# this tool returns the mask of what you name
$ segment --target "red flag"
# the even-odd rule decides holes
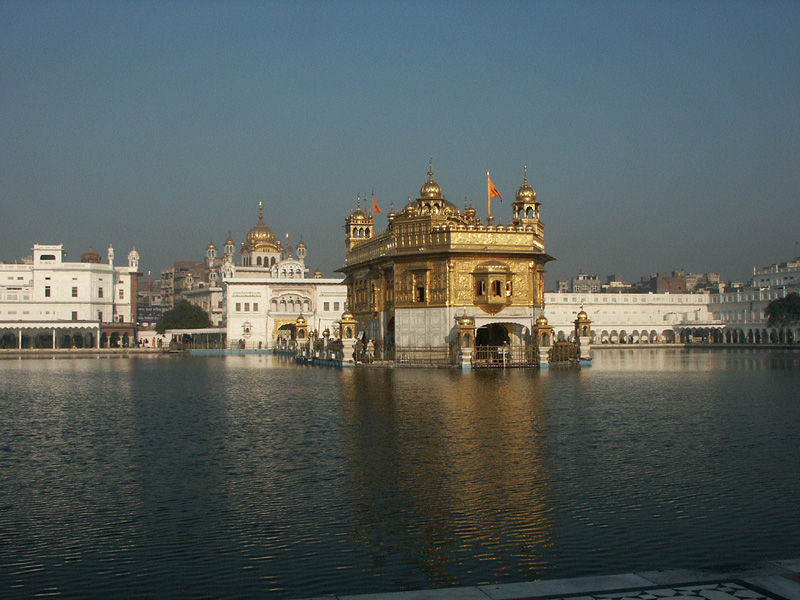
[[[374,192],[372,194],[372,210],[373,214],[377,212],[378,213],[382,214],[382,212],[377,203],[375,199]]]
[[[491,180],[488,172],[487,171],[488,191],[489,200],[494,197],[499,197],[502,201],[502,196],[494,185]]]

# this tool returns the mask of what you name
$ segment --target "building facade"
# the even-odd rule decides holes
[[[309,279],[306,265],[307,247],[302,240],[293,250],[287,242],[285,247],[263,220],[263,204],[259,204],[259,221],[248,233],[241,245],[241,259],[237,265],[234,259],[234,241],[230,236],[226,242],[224,255],[219,267],[228,345],[233,348],[272,349],[282,340],[294,340],[298,334],[297,323],[302,323],[300,335],[321,335],[326,330],[332,335],[338,334],[339,321],[346,305],[347,289],[340,278],[324,278],[318,270]]]
[[[359,201],[356,210],[346,218],[346,260],[342,268],[348,293],[348,307],[356,321],[358,330],[384,348],[390,357],[392,352],[418,348],[451,348],[458,343],[458,319],[466,317],[474,323],[476,345],[528,347],[533,343],[532,332],[535,319],[543,304],[545,264],[553,258],[545,253],[544,225],[540,219],[540,204],[526,174],[512,205],[512,218],[507,226],[482,223],[472,206],[461,210],[446,199],[434,177],[432,166],[418,196],[397,213],[389,212],[387,229],[379,233],[375,229],[374,216],[362,209]]]
[[[114,248],[109,246],[106,263],[101,263],[100,255],[92,249],[82,255],[81,262],[67,262],[63,244],[53,245],[35,244],[31,258],[19,264],[0,263],[0,336],[4,348],[53,348],[125,346],[135,344],[137,288],[139,255],[134,248],[128,255],[127,266],[114,266]]]

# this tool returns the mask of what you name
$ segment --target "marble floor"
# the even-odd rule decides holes
[[[794,559],[745,565],[722,566],[707,568],[657,571],[492,585],[343,596],[325,596],[327,600],[334,598],[343,600],[668,600],[800,600],[800,559]]]

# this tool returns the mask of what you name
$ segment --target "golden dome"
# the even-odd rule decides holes
[[[420,190],[420,199],[437,199],[442,198],[441,189],[440,187],[433,178],[432,164],[432,160],[431,158],[428,174],[428,180],[423,185]]]
[[[525,166],[525,173],[523,185],[520,187],[516,193],[516,198],[517,202],[524,203],[533,203],[536,199],[536,193],[533,189],[529,184],[527,178],[527,166]]]
[[[275,234],[269,227],[264,224],[263,219],[263,203],[259,201],[259,220],[255,227],[250,230],[247,235],[247,247],[252,252],[267,252],[276,250],[275,241]]]
[[[588,316],[586,312],[584,310],[582,305],[581,309],[577,315],[577,319],[580,320],[588,320]]]
[[[211,241],[207,247],[208,250],[212,249],[216,250],[216,247],[214,243],[212,242]]]
[[[101,259],[99,253],[92,248],[82,254],[81,259],[81,263],[88,263],[101,264]]]
[[[235,244],[235,242],[231,236],[229,236],[225,243],[226,246],[234,246]]]
[[[304,325],[306,324],[306,320],[301,313],[296,320],[296,325]]]
[[[306,244],[302,241],[300,241],[297,246],[297,249],[306,248]]]
[[[539,326],[544,326],[548,325],[548,321],[547,319],[542,312],[536,320],[536,325]]]

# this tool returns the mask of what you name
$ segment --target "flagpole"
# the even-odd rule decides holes
[[[487,222],[490,226],[494,220],[491,213],[491,199],[490,182],[490,174],[487,170],[487,193],[488,215]]]

